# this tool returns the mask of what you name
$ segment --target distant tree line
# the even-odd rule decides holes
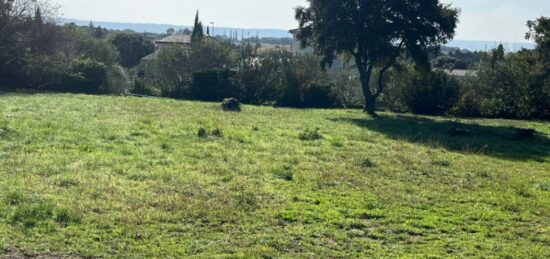
[[[209,37],[195,25],[195,30],[187,32],[194,37],[191,46],[175,46],[164,49],[152,61],[142,62],[142,58],[155,50],[152,41],[167,35],[153,34],[140,34],[130,31],[112,31],[92,25],[79,27],[73,24],[60,26],[54,22],[52,10],[31,0],[1,1],[0,8],[0,88],[7,91],[20,89],[97,94],[134,94],[207,101],[220,101],[231,96],[250,104],[308,108],[366,107],[367,98],[377,97],[373,109],[436,115],[532,119],[550,119],[550,61],[549,19],[544,17],[528,23],[529,29],[527,38],[537,42],[537,49],[507,54],[502,46],[490,52],[470,52],[453,49],[443,51],[432,46],[399,46],[398,41],[386,46],[382,40],[373,48],[387,48],[392,55],[380,56],[374,52],[371,58],[378,61],[366,67],[367,71],[361,71],[353,52],[337,52],[334,48],[347,47],[349,42],[343,41],[335,45],[327,45],[324,54],[295,55],[280,47],[258,53],[261,42],[256,38],[235,42]],[[466,77],[457,79],[443,70],[462,69],[470,69]],[[333,31],[321,28],[318,36],[332,35]],[[198,14],[195,22],[200,25]],[[415,42],[414,37],[405,40]],[[323,65],[331,62],[333,67]],[[371,93],[365,95],[365,88]]]
[[[100,94],[101,93],[123,93],[127,88],[128,84],[127,75],[125,69],[137,65],[142,57],[154,51],[154,45],[139,34],[123,32],[112,32],[100,27],[90,26],[79,27],[73,24],[61,26],[55,22],[55,13],[47,1],[17,0],[1,0],[0,5],[0,70],[0,87],[6,90],[23,89],[29,89],[43,91],[56,91]]]

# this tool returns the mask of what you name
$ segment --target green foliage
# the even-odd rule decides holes
[[[139,78],[134,80],[134,85],[132,89],[130,89],[130,92],[134,94],[149,96],[161,96],[161,92],[153,83],[146,79]]]
[[[77,59],[72,62],[70,66],[66,81],[64,85],[67,88],[59,90],[80,93],[86,93],[93,94],[106,93],[105,88],[107,84],[107,79],[108,67],[103,63],[90,59]]]
[[[447,113],[455,104],[458,100],[459,96],[459,84],[457,80],[451,77],[442,71],[431,71],[417,70],[407,79],[408,85],[403,88],[403,95],[404,101],[409,109],[415,114],[440,115]]]
[[[223,137],[223,133],[220,128],[215,128],[210,131],[209,132],[206,128],[200,127],[198,130],[197,136],[200,138],[219,138]]]
[[[228,98],[224,99],[221,105],[222,110],[227,111],[240,112],[241,110],[241,103],[238,99],[232,98]]]
[[[382,93],[384,89],[384,75],[404,50],[414,60],[421,64],[427,64],[428,52],[430,48],[436,47],[454,37],[455,30],[458,20],[458,10],[438,1],[422,1],[408,2],[383,0],[369,1],[360,1],[350,0],[335,2],[331,0],[309,0],[309,6],[296,8],[296,18],[300,24],[297,37],[302,40],[302,45],[310,44],[318,55],[322,56],[323,64],[331,65],[336,56],[340,54],[348,55],[354,58],[361,80],[365,102],[365,110],[374,115],[375,109],[375,101]],[[376,90],[371,89],[370,84],[372,73],[375,67],[382,67],[377,76],[378,82]]]
[[[35,227],[40,223],[44,221],[50,220],[54,215],[54,206],[50,203],[39,202],[39,203],[24,204],[24,205],[18,207],[14,213],[11,219],[11,223],[15,225],[20,225],[27,228],[31,228]]]
[[[153,43],[149,41],[145,40],[143,36],[133,33],[117,33],[110,41],[115,47],[120,55],[120,64],[125,67],[130,68],[135,66],[139,64],[141,59],[149,54],[153,53],[155,51],[155,47]]]
[[[303,141],[315,141],[323,139],[323,137],[321,133],[319,128],[314,128],[316,129],[307,129],[299,134],[299,139]]]
[[[231,49],[227,44],[214,41],[207,39],[193,43],[190,48],[187,46],[173,46],[162,50],[156,59],[146,64],[144,68],[146,78],[153,81],[161,90],[163,96],[178,98],[192,98],[190,90],[194,74],[198,72],[229,69],[235,67],[235,56]]]
[[[108,66],[117,64],[119,59],[119,54],[116,48],[111,44],[108,41],[95,37],[84,29],[67,25],[65,30],[70,40],[66,51],[74,56],[87,58],[103,63]]]
[[[202,40],[204,37],[204,31],[202,23],[200,20],[199,15],[199,11],[197,10],[196,14],[193,28],[191,36],[192,42],[195,43],[202,41]]]
[[[334,85],[330,84],[324,84],[318,83],[316,84],[311,84],[310,86],[303,90],[303,101],[301,106],[311,108],[333,108],[337,106],[339,101],[334,97],[333,92]]]
[[[273,174],[274,174],[275,177],[286,181],[293,181],[294,179],[294,173],[291,166],[283,166],[283,167],[275,169]]]
[[[499,58],[484,59],[476,66],[473,74],[468,77],[464,83],[463,93],[457,109],[459,115],[492,117],[515,118],[544,118],[547,110],[546,102],[550,97],[550,92],[537,79],[537,72],[533,68],[533,64],[537,61],[532,51],[525,50],[521,52],[508,54],[503,59]]]
[[[224,99],[233,97],[241,100],[245,95],[244,89],[240,81],[236,72],[228,69],[223,70],[213,70],[195,73],[193,76],[193,81],[190,89],[190,93],[193,99],[204,101],[223,101]]]

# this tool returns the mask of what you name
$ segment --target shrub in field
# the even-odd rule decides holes
[[[289,181],[293,181],[294,177],[294,173],[291,166],[283,166],[283,167],[275,169],[274,172],[274,176],[282,180]]]
[[[212,131],[211,135],[215,137],[223,137],[223,133],[219,128],[216,128]]]
[[[202,127],[200,127],[197,134],[199,138],[219,138],[223,137],[223,132],[218,128],[216,128],[209,132],[208,130]]]
[[[221,105],[222,110],[227,111],[240,112],[241,110],[241,104],[239,100],[234,98],[228,98],[224,100]]]
[[[303,141],[315,141],[323,139],[323,137],[319,130],[321,130],[318,128],[312,129],[314,130],[307,129],[299,134],[299,139]]]
[[[202,127],[201,126],[198,130],[198,131],[197,135],[201,138],[203,138],[207,137],[208,133],[206,129]]]

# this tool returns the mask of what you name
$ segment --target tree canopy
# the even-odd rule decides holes
[[[133,33],[118,33],[111,39],[111,43],[115,46],[120,54],[120,64],[128,68],[133,67],[139,64],[141,59],[145,56],[155,51],[155,47],[153,43],[144,39],[141,35]]]
[[[311,45],[317,54],[323,57],[323,65],[330,65],[337,55],[345,54],[353,57],[360,75],[365,101],[365,110],[371,114],[375,114],[375,100],[383,91],[383,80],[384,74],[401,54],[405,53],[419,64],[428,64],[428,50],[448,41],[454,37],[459,11],[437,0],[344,0],[340,1],[326,0],[308,0],[309,6],[296,8],[296,18],[299,22],[299,29],[297,35],[301,40],[303,45]],[[371,77],[375,67],[381,67],[378,77],[378,86],[376,90],[371,89],[370,85]]]

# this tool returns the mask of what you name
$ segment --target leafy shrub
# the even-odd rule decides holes
[[[459,84],[457,80],[449,76],[442,71],[437,71],[433,72],[429,71],[419,71],[412,74],[410,81],[410,85],[404,89],[404,100],[408,107],[413,113],[431,115],[441,115],[447,113],[455,104],[458,100],[459,96]]]
[[[219,138],[223,137],[223,132],[218,128],[213,129],[212,131],[208,132],[208,130],[202,127],[200,127],[197,134],[199,138]]]
[[[465,79],[461,98],[453,112],[459,116],[477,116],[501,118],[521,118],[525,119],[550,117],[550,112],[548,108],[550,104],[550,89],[537,72],[536,66],[532,65],[537,62],[537,57],[533,52],[526,50],[520,52],[508,54],[507,55],[494,53],[492,57],[487,56],[478,64],[474,68],[474,72]]]
[[[107,66],[100,62],[90,59],[77,59],[71,63],[68,74],[66,76],[65,82],[61,90],[70,92],[94,94],[104,93],[107,83]]]
[[[215,137],[223,137],[223,133],[219,128],[216,128],[212,131],[211,135]]]
[[[337,101],[332,92],[333,85],[328,84],[324,84],[314,83],[308,87],[303,90],[303,101],[302,106],[310,108],[332,108],[337,106]]]
[[[197,134],[200,138],[203,138],[207,137],[208,133],[206,129],[202,127],[200,127]]]
[[[117,33],[109,42],[114,45],[120,54],[120,61],[121,65],[128,68],[133,67],[139,64],[141,59],[142,58],[155,51],[155,47],[153,43],[145,39],[142,35],[134,33]]]
[[[144,79],[135,79],[133,89],[130,89],[131,93],[140,95],[153,96],[159,96],[162,94],[160,90],[156,88],[154,84],[148,80]]]
[[[241,105],[240,101],[234,98],[228,98],[223,101],[221,106],[222,110],[227,111],[241,112]]]
[[[299,134],[299,139],[303,141],[315,141],[323,139],[323,137],[319,130],[321,130],[318,128],[312,129],[314,130],[307,129]]]
[[[193,43],[191,47],[185,46],[174,46],[163,49],[155,59],[143,65],[144,73],[145,77],[161,88],[162,96],[176,98],[182,98],[197,99],[191,92],[189,88],[193,87],[193,79],[195,74],[207,71],[224,71],[235,67],[235,55],[231,48],[228,44],[208,39],[201,40],[203,41]],[[206,96],[207,101],[222,101],[223,98],[234,97],[240,98],[243,96],[237,95],[227,95],[223,97],[209,98]],[[209,80],[219,83],[220,81],[217,74]],[[201,85],[197,85],[200,97],[204,97]],[[219,85],[212,87],[215,88],[219,87]]]
[[[287,181],[292,181],[294,178],[294,173],[291,166],[284,166],[280,168],[278,168],[275,170],[274,171],[274,176],[279,179]]]
[[[195,73],[193,76],[193,82],[190,91],[193,98],[197,100],[206,101],[221,101],[227,98],[233,97],[236,98],[241,98],[245,96],[244,88],[238,78],[237,73],[228,69],[222,70],[213,70]]]

